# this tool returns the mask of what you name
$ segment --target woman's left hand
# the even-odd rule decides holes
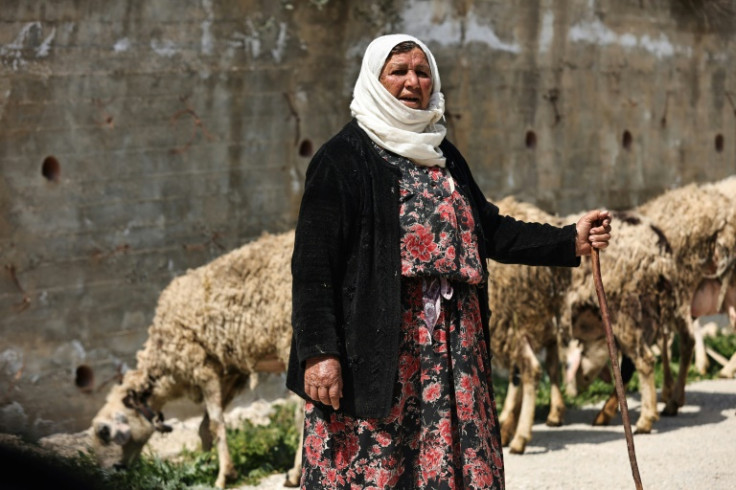
[[[590,255],[593,247],[597,249],[603,249],[608,246],[611,235],[611,217],[608,211],[593,210],[595,211],[590,211],[580,218],[576,225],[577,234],[576,245],[576,256]]]

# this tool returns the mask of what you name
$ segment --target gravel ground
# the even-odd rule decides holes
[[[736,485],[736,379],[703,381],[688,385],[686,392],[687,402],[676,417],[661,417],[651,434],[634,435],[634,445],[640,475],[644,489],[734,489]],[[597,412],[598,406],[568,411],[565,426],[550,429],[542,423],[535,425],[532,440],[523,456],[504,453],[508,489],[610,489],[635,488],[625,437],[620,415],[610,427],[593,427],[589,425]],[[627,400],[632,424],[638,418],[640,405],[638,397],[630,396]]]
[[[677,417],[663,417],[656,423],[651,434],[634,436],[634,446],[643,488],[668,490],[685,489],[731,490],[736,488],[736,379],[695,382],[687,386],[687,401]],[[507,488],[511,490],[616,489],[635,488],[625,436],[620,416],[608,427],[594,427],[590,425],[600,405],[567,411],[563,427],[550,428],[539,422],[533,427],[533,439],[529,444],[524,455],[514,455],[504,451]],[[264,479],[259,486],[240,486],[238,490],[282,490],[283,478],[280,474]],[[638,395],[631,395],[627,400],[632,424],[637,420],[640,404]]]
[[[687,385],[687,402],[677,417],[663,417],[656,423],[652,434],[635,436],[634,445],[643,488],[669,490],[685,489],[732,490],[736,485],[736,379],[701,381]],[[513,455],[504,450],[507,488],[511,490],[614,489],[635,488],[624,432],[619,415],[609,427],[594,427],[590,425],[600,405],[568,410],[563,427],[550,428],[539,422],[533,427],[533,440],[528,444],[525,455]],[[183,421],[167,420],[175,428],[171,434],[153,436],[147,448],[165,457],[175,456],[183,446],[196,448],[199,443],[197,433],[200,418],[190,418]],[[266,423],[271,403],[262,399],[234,409],[227,414],[228,423],[234,423],[243,418]],[[73,448],[84,435],[80,434],[58,434],[46,439],[45,445],[59,451],[64,447]],[[257,486],[231,487],[239,490],[283,490],[284,475],[274,475],[265,479]],[[638,395],[632,393],[627,401],[632,422],[638,417],[640,404]],[[281,397],[273,402],[285,401]]]

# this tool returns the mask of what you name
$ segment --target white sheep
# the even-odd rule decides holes
[[[640,416],[636,424],[636,433],[648,433],[659,416],[657,410],[657,397],[654,376],[655,357],[653,348],[673,324],[682,336],[687,322],[678,317],[677,298],[673,285],[676,263],[664,235],[647,218],[631,213],[613,213],[616,225],[615,238],[600,255],[601,274],[609,308],[613,332],[620,352],[631,359],[639,373],[642,405]],[[592,262],[586,257],[579,268],[573,270],[571,286],[566,297],[566,306],[563,324],[570,329],[570,337],[577,340],[582,347],[582,361],[574,381],[568,374],[566,390],[571,395],[591,382],[605,366],[609,358],[606,337],[592,275]],[[601,425],[609,423],[617,408],[617,401],[614,395],[597,416],[594,424]]]
[[[168,431],[160,411],[166,403],[185,396],[196,402],[204,401],[205,412],[199,432],[204,449],[211,447],[214,435],[219,458],[219,471],[215,485],[221,488],[235,473],[227,445],[224,410],[237,393],[246,387],[250,374],[260,372],[282,372],[287,364],[291,341],[291,274],[290,263],[294,241],[294,231],[281,234],[268,234],[183,275],[174,279],[161,293],[145,345],[137,354],[137,367],[125,374],[122,383],[112,388],[104,405],[92,421],[92,447],[103,465],[127,465],[137,458],[154,431]],[[301,472],[301,451],[297,450],[294,468],[287,475],[287,483],[295,487]]]
[[[565,407],[559,386],[558,319],[562,307],[564,295],[570,281],[571,273],[570,268],[554,267],[535,267],[520,265],[509,265],[489,261],[489,303],[492,313],[489,324],[491,347],[495,362],[509,369],[510,375],[507,396],[499,416],[502,443],[509,446],[512,453],[523,453],[527,443],[531,440],[537,388],[541,375],[541,367],[536,355],[546,351],[545,365],[551,381],[551,403],[547,423],[551,426],[561,426]],[[496,203],[502,213],[520,220],[559,224],[559,219],[530,204],[517,201],[511,196]]]
[[[736,207],[731,196],[736,188],[736,178],[731,177],[715,184],[698,185],[692,184],[666,192],[639,207],[638,211],[652,220],[667,238],[672,247],[677,266],[675,279],[673,283],[678,299],[679,315],[687,324],[679,341],[681,362],[686,361],[686,367],[691,363],[695,340],[693,335],[692,312],[694,294],[705,277],[717,277],[720,281],[732,263],[736,247]],[[685,401],[685,387],[688,369],[681,369],[671,397],[667,401],[663,413],[674,416]]]
[[[662,413],[666,415],[676,415],[678,410],[684,403],[687,372],[691,361],[695,341],[693,335],[692,314],[705,314],[694,310],[699,297],[696,293],[704,278],[711,274],[721,278],[732,263],[735,248],[734,219],[735,206],[729,204],[725,194],[733,194],[736,179],[730,178],[716,184],[700,186],[692,184],[666,192],[639,207],[637,211],[646,216],[671,246],[675,269],[668,279],[674,291],[676,313],[673,317],[673,325],[680,338],[680,366],[677,382],[673,382],[669,368],[667,338],[663,342],[662,351],[665,376],[662,397],[665,407]],[[591,339],[587,343],[589,354],[583,356],[583,367],[578,379],[588,383],[606,362],[602,339],[598,339],[596,346]],[[598,424],[608,423],[617,410],[617,401],[614,392],[596,418]],[[618,234],[612,244],[601,256],[601,261],[626,239]],[[652,412],[649,408],[653,403],[649,393],[642,410]],[[641,419],[637,429],[641,432],[646,431],[647,423]],[[604,279],[606,290],[617,291],[616,282],[609,287]],[[664,327],[661,332],[668,334],[673,330]],[[622,261],[629,255],[623,254]],[[652,420],[656,420],[655,415],[651,414]]]
[[[693,324],[693,332],[695,340],[694,356],[696,369],[702,374],[706,373],[709,363],[704,343],[704,337],[709,333],[697,319],[703,316],[728,313],[730,307],[736,307],[736,274],[733,273],[736,254],[736,237],[728,237],[729,230],[733,231],[736,223],[736,175],[711,184],[705,184],[701,187],[706,191],[722,197],[723,207],[728,225],[719,233],[720,239],[716,247],[708,276],[704,277],[693,294],[691,308],[692,318],[696,319]],[[728,377],[729,368],[721,372],[721,376]]]

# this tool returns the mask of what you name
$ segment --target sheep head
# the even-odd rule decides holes
[[[604,327],[598,309],[587,306],[579,308],[574,308],[572,323],[572,339],[568,345],[566,354],[567,364],[565,379],[565,390],[568,396],[574,396],[586,388],[599,376],[609,359]]]
[[[130,387],[126,377],[122,384],[114,386],[109,393],[105,404],[93,419],[91,430],[92,447],[99,464],[104,467],[115,467],[124,468],[130,466],[139,456],[143,448],[155,431],[168,432],[172,430],[170,426],[163,423],[163,415],[151,409],[147,402],[150,395],[150,390],[137,390]]]

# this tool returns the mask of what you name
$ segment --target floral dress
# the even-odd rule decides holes
[[[495,403],[492,390],[490,361],[483,331],[476,285],[484,280],[474,229],[474,220],[469,205],[444,169],[420,167],[406,159],[376,147],[383,157],[402,171],[400,205],[402,272],[402,319],[398,372],[390,414],[384,418],[357,418],[341,412],[323,411],[314,403],[307,402],[305,415],[302,489],[504,489],[502,450],[498,433]]]

